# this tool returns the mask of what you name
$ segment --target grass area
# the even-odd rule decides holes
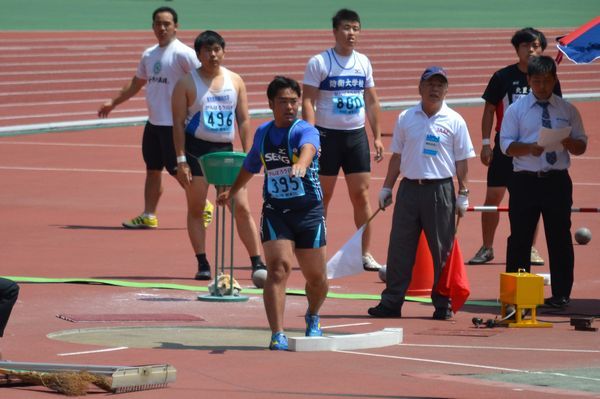
[[[430,0],[426,1],[390,0],[347,0],[342,3],[331,0],[307,0],[289,3],[279,0],[222,0],[213,2],[190,0],[3,0],[0,16],[0,30],[145,30],[151,28],[151,12],[159,6],[171,6],[177,10],[181,29],[196,30],[253,29],[257,30],[278,29],[330,29],[331,17],[341,6],[357,10],[361,16],[363,26],[368,29],[463,28],[520,28],[525,26],[544,27],[576,27],[600,14],[600,0],[552,0],[524,2],[520,0],[486,1],[482,0]]]

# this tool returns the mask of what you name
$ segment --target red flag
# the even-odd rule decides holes
[[[438,293],[451,299],[451,305],[453,313],[457,313],[466,301],[470,294],[470,287],[462,254],[457,241],[456,237],[451,251],[446,261],[445,267],[442,270],[441,275],[436,287]]]

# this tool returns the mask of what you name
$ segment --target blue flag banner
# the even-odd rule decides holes
[[[558,43],[557,46],[561,53],[557,58],[557,62],[559,62],[563,54],[573,62],[577,64],[591,63],[600,57],[600,15],[586,24],[582,26],[573,32],[563,37],[557,38]]]

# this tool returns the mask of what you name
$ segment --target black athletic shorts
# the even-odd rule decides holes
[[[276,209],[265,203],[263,206],[260,224],[261,243],[274,240],[289,240],[295,242],[295,248],[303,249],[320,248],[326,245],[326,228],[324,214],[324,208],[321,203],[316,207],[298,210],[294,209]]]
[[[185,146],[187,161],[193,176],[204,176],[200,165],[199,158],[208,153],[227,151],[229,152],[233,151],[233,147],[232,143],[227,143],[211,142],[196,138],[196,137],[186,134],[185,139]]]
[[[345,174],[370,172],[370,152],[368,138],[364,127],[352,130],[338,130],[322,128],[317,126],[320,136],[321,154],[319,160],[319,174],[326,176],[337,176],[341,167]]]
[[[502,153],[499,143],[499,133],[496,133],[494,140],[493,155],[492,161],[488,167],[487,176],[487,187],[507,187],[510,178],[513,172],[513,167],[512,158]]]
[[[157,126],[147,122],[144,129],[142,144],[142,150],[143,158],[145,162],[147,170],[161,170],[165,167],[170,175],[176,175],[176,168],[177,164],[173,140],[173,132],[171,126]]]

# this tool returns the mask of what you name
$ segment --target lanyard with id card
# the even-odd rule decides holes
[[[428,133],[425,138],[422,154],[429,157],[434,157],[438,155],[439,151],[440,141],[440,137],[430,133]]]

